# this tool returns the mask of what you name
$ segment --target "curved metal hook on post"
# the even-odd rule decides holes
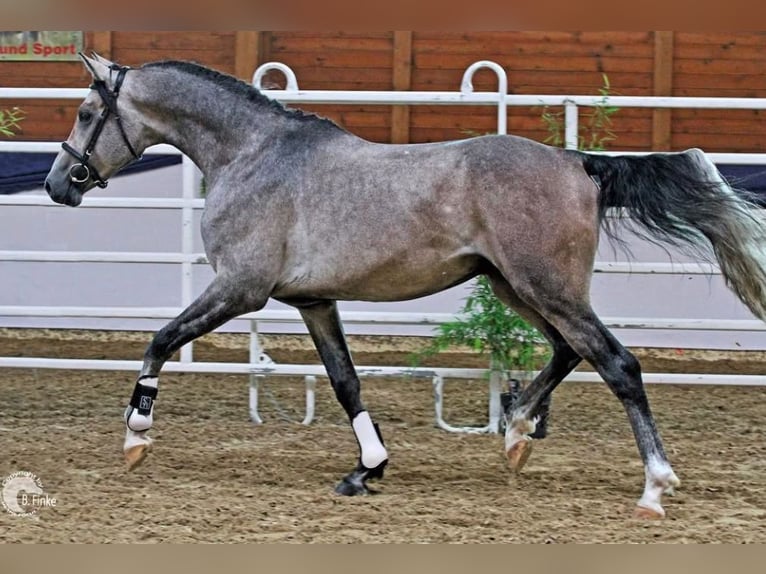
[[[260,90],[263,90],[261,83],[266,73],[272,70],[279,70],[285,76],[286,82],[285,91],[299,91],[296,74],[289,66],[279,62],[267,62],[258,67],[254,73],[252,82],[255,87]]]
[[[507,109],[505,101],[505,96],[507,95],[508,85],[507,75],[503,67],[493,61],[482,60],[474,63],[465,70],[461,84],[461,93],[466,94],[473,93],[472,77],[476,71],[482,68],[488,68],[494,71],[498,79],[498,109],[497,113],[498,129],[498,134],[507,134]]]

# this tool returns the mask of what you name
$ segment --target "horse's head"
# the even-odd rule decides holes
[[[84,193],[96,186],[106,187],[108,178],[130,162],[139,158],[145,146],[139,140],[141,129],[137,122],[130,119],[136,115],[128,96],[123,95],[130,81],[129,68],[117,65],[95,54],[91,57],[80,54],[81,59],[93,78],[91,92],[79,107],[77,119],[68,139],[62,145],[62,149],[57,156],[45,181],[45,188],[53,201],[72,206],[80,205]]]

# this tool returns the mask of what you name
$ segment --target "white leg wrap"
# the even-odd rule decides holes
[[[132,407],[128,407],[128,415],[126,418],[126,424],[129,430],[139,432],[148,430],[152,427],[153,419],[153,403],[147,415],[143,415],[139,413],[138,409]],[[156,389],[158,388],[158,378],[145,378],[140,380],[140,385]]]
[[[353,419],[352,426],[361,449],[361,462],[366,468],[373,469],[379,465],[388,458],[386,450],[380,440],[367,411],[362,411]]]

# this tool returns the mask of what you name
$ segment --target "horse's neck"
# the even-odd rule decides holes
[[[266,116],[270,112],[251,105],[243,105],[234,94],[221,93],[215,90],[215,85],[208,82],[191,82],[177,74],[168,73],[166,78],[153,76],[139,95],[140,104],[152,118],[153,143],[167,143],[176,147],[193,160],[206,176],[211,177],[217,169],[230,163],[235,156],[246,150],[253,155],[257,155],[258,141],[267,138],[272,123],[259,120],[258,116]],[[259,126],[256,131],[247,126]]]

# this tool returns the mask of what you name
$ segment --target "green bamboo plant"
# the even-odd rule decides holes
[[[428,345],[415,356],[416,362],[444,351],[453,346],[464,346],[478,353],[489,355],[490,375],[495,374],[505,378],[511,371],[525,379],[546,357],[542,345],[546,342],[538,331],[511,309],[502,303],[494,294],[487,278],[481,275],[476,281],[455,320],[439,325],[436,336],[431,339]]]
[[[15,106],[14,108],[4,110],[0,109],[0,134],[6,137],[13,137],[20,128],[20,124],[24,117],[24,112]]]

